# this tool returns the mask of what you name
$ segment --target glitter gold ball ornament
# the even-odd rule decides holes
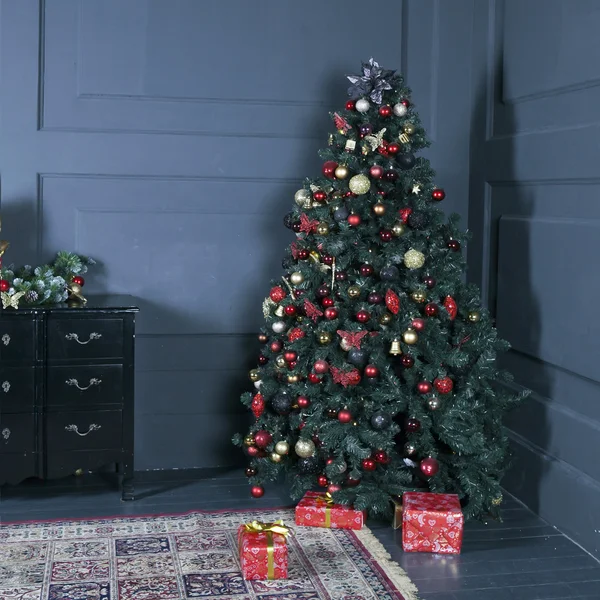
[[[276,443],[275,448],[275,452],[280,455],[284,455],[288,454],[289,450],[289,443],[286,441],[280,441]]]
[[[270,460],[274,463],[280,463],[283,459],[283,457],[279,454],[275,452],[274,452],[270,454]]]
[[[406,231],[406,227],[404,223],[402,223],[398,222],[393,225],[391,229],[392,235],[396,236],[394,237],[399,237],[403,235]]]
[[[403,130],[406,134],[411,135],[415,133],[416,129],[415,125],[412,123],[407,123],[403,126]]]
[[[323,236],[328,235],[329,231],[329,226],[326,222],[322,222],[318,224],[316,231],[317,234]]]
[[[360,287],[356,286],[350,286],[347,291],[349,297],[353,299],[357,298],[359,297],[361,292]]]
[[[477,311],[470,311],[468,314],[468,319],[469,321],[474,323],[479,322],[480,318],[480,313]]]
[[[287,379],[288,383],[296,383],[300,380],[299,376],[294,374],[291,374],[287,376]]]
[[[379,322],[380,324],[385,325],[389,324],[392,320],[392,316],[391,314],[386,312],[382,314],[379,318]]]
[[[393,111],[394,115],[398,117],[402,117],[406,115],[408,111],[408,109],[405,105],[401,103],[398,103],[393,106]]]
[[[403,342],[409,345],[413,345],[417,343],[418,339],[418,336],[416,332],[412,328],[408,328],[402,335]]]
[[[249,373],[249,377],[252,382],[255,382],[259,380],[260,379],[260,375],[258,369],[252,369]]]
[[[253,435],[252,434],[248,434],[244,439],[244,445],[247,447],[253,446],[255,442],[255,439]]]
[[[324,345],[326,345],[330,343],[332,338],[330,333],[328,332],[319,332],[317,337],[318,339],[319,344]]]
[[[355,110],[360,113],[366,113],[370,108],[370,104],[368,100],[364,98],[360,98],[362,99],[357,100],[355,104]]]
[[[370,190],[371,184],[370,179],[366,175],[360,174],[352,177],[349,181],[349,187],[352,193],[359,195],[365,194]]]
[[[417,250],[413,249],[409,249],[405,254],[403,260],[406,267],[410,269],[416,269],[420,268],[424,265],[425,261],[425,255],[421,252]]]
[[[349,169],[344,165],[339,165],[335,170],[334,174],[337,179],[344,179],[348,177],[349,173]]]
[[[377,202],[373,207],[372,209],[374,214],[378,216],[382,216],[386,213],[386,208],[384,204],[380,202]]]
[[[286,361],[283,355],[279,355],[276,359],[275,362],[277,367],[282,368],[286,367]]]
[[[302,458],[306,458],[310,457],[314,455],[316,450],[315,445],[313,441],[309,439],[301,439],[296,442],[295,447],[295,453]]]
[[[311,193],[307,190],[301,189],[296,192],[294,197],[296,204],[301,207],[306,208],[310,207],[312,198],[311,197]]]
[[[411,297],[414,301],[418,303],[422,303],[426,301],[426,293],[420,290],[417,290],[411,293]]]
[[[272,330],[276,333],[281,333],[285,330],[286,326],[285,322],[281,321],[277,321],[272,324]]]
[[[304,275],[300,272],[293,272],[290,276],[290,282],[294,285],[299,285],[303,283],[304,281]]]

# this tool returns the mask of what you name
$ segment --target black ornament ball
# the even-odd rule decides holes
[[[271,405],[276,412],[281,415],[285,415],[289,414],[292,408],[293,403],[293,399],[291,395],[286,391],[278,391],[274,396],[271,401]]]
[[[391,418],[389,414],[383,411],[378,411],[372,414],[371,421],[371,426],[376,430],[383,430],[387,428],[391,425]]]
[[[353,365],[360,368],[364,367],[367,363],[368,359],[368,354],[364,349],[352,348],[348,351],[347,360],[348,362]]]
[[[408,219],[408,223],[411,228],[416,229],[424,229],[428,224],[429,219],[425,213],[416,211],[410,213]]]
[[[411,153],[402,153],[397,155],[397,163],[400,168],[406,170],[411,169],[415,165],[416,161],[415,156]]]
[[[393,266],[388,266],[383,268],[380,272],[380,278],[385,281],[393,281],[398,279],[400,274],[398,268],[392,265]]]
[[[304,458],[299,458],[297,464],[299,472],[303,474],[315,474],[319,472],[320,468],[319,458],[316,456],[312,456]]]
[[[345,221],[348,217],[350,213],[349,212],[348,208],[344,205],[338,208],[334,211],[333,216],[334,220],[338,222]]]
[[[283,222],[285,227],[291,230],[294,222],[294,216],[292,212],[288,212],[284,217]]]

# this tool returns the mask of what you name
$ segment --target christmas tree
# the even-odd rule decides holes
[[[500,481],[508,460],[508,441],[501,422],[505,412],[522,400],[526,392],[516,393],[509,385],[510,375],[496,368],[496,353],[507,350],[509,344],[499,338],[487,311],[480,304],[480,289],[463,281],[465,266],[462,249],[467,238],[455,213],[448,218],[438,206],[445,196],[427,159],[415,155],[429,144],[402,77],[370,60],[362,65],[362,75],[348,77],[351,83],[345,108],[332,114],[335,130],[329,136],[329,147],[319,152],[323,160],[322,176],[307,180],[295,196],[295,206],[283,222],[297,234],[284,259],[285,275],[274,283],[263,305],[266,325],[258,338],[263,345],[256,368],[249,373],[256,389],[241,398],[257,419],[246,435],[237,434],[233,441],[251,457],[247,472],[255,498],[264,495],[263,483],[287,472],[293,499],[318,486],[332,494],[335,501],[367,510],[371,516],[384,516],[390,513],[390,498],[408,490],[457,493],[467,517],[497,516],[502,497]]]

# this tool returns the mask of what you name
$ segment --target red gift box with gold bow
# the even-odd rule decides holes
[[[462,543],[464,519],[458,496],[453,494],[443,494],[412,492],[405,492],[402,498],[402,540],[404,552],[425,552],[449,554],[456,554],[460,553]]]
[[[365,516],[363,511],[356,510],[352,506],[348,506],[334,503],[332,498],[329,494],[310,491],[309,490],[295,508],[295,521],[296,525],[329,528],[334,528],[353,529],[357,530],[362,528]]]
[[[264,580],[285,579],[288,575],[288,556],[287,537],[290,531],[281,521],[273,523],[265,523],[257,521],[253,521],[240,526],[238,530],[238,542],[240,561],[244,580]]]

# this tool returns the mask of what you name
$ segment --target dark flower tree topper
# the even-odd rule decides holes
[[[487,311],[480,306],[480,290],[461,281],[465,265],[461,249],[467,237],[458,227],[458,215],[445,216],[438,206],[446,192],[434,183],[434,173],[426,159],[414,155],[429,144],[402,77],[371,60],[363,64],[362,75],[348,77],[351,84],[345,108],[331,115],[336,129],[329,137],[329,147],[319,153],[324,160],[322,176],[307,181],[295,195],[296,206],[283,222],[297,234],[284,261],[286,274],[274,284],[262,307],[267,325],[258,337],[263,345],[256,368],[249,373],[256,389],[241,396],[256,418],[248,433],[233,437],[251,459],[246,471],[255,497],[264,495],[263,482],[288,472],[292,497],[298,499],[305,490],[320,486],[334,495],[334,500],[368,510],[371,515],[389,515],[391,497],[413,489],[459,494],[467,517],[497,515],[502,498],[500,480],[507,463],[508,445],[502,425],[503,414],[526,396],[507,387],[510,376],[495,367],[496,353],[509,347],[498,337]]]

